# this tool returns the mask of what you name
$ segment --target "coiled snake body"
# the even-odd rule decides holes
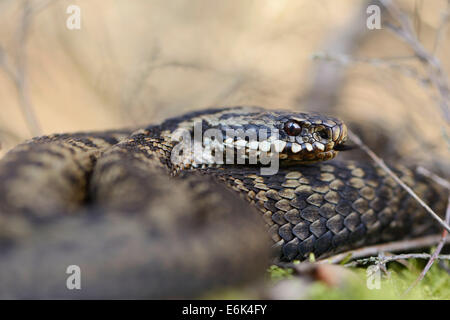
[[[269,111],[254,107],[236,107],[193,112],[134,132],[127,130],[53,135],[35,138],[11,150],[0,162],[0,298],[15,298],[100,298],[123,297],[138,298],[193,297],[208,290],[259,278],[274,255],[283,260],[304,259],[313,253],[318,257],[365,245],[435,232],[438,228],[434,221],[382,170],[369,163],[332,160],[345,147],[346,127],[340,120],[320,115],[282,111]],[[403,167],[395,167],[396,173],[439,213],[443,213],[446,195],[439,187]],[[80,266],[83,284],[80,290],[67,290],[67,266]],[[259,158],[264,154],[277,160],[281,168],[273,174],[262,174]],[[224,139],[202,137],[200,154],[195,154],[195,124],[204,132],[213,129]],[[246,136],[230,136],[230,132],[245,132]]]

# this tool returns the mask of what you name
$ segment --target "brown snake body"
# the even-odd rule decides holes
[[[346,127],[340,120],[319,115],[286,111],[268,111],[259,108],[237,107],[197,111],[135,132],[117,131],[55,135],[36,138],[11,150],[0,162],[0,297],[82,297],[86,298],[131,297],[151,298],[192,297],[210,289],[241,283],[261,276],[270,261],[269,257],[274,252],[281,260],[305,259],[311,254],[322,257],[356,247],[435,232],[439,227],[411,197],[380,169],[369,163],[332,160],[345,147]],[[439,213],[443,213],[446,199],[445,190],[399,165],[395,170],[402,180]],[[223,140],[209,138],[202,141],[203,152],[198,156],[177,148],[188,138],[194,136],[195,122],[203,132],[213,129],[222,134]],[[249,163],[253,151],[256,158],[267,152],[278,157],[280,168],[275,174],[262,175],[260,163]],[[71,291],[66,288],[66,267],[77,264],[82,270],[83,289]],[[233,164],[210,163],[220,151],[228,148],[235,151],[231,158]],[[256,132],[257,143],[250,137],[227,137],[229,132]],[[259,129],[264,129],[270,133],[263,137]],[[189,149],[194,144],[182,145]]]

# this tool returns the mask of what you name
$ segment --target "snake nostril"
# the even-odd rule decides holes
[[[329,133],[325,130],[320,130],[318,133],[321,138],[325,139],[329,139],[330,137]]]

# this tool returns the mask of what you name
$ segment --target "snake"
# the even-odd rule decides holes
[[[206,109],[192,112],[141,128],[59,134],[37,137],[16,146],[0,160],[0,298],[193,298],[217,290],[261,281],[272,261],[306,260],[313,255],[320,258],[359,247],[440,232],[439,226],[418,203],[383,170],[369,161],[339,159],[339,153],[350,152],[346,124],[337,118],[315,113],[265,109],[258,107],[241,106]],[[431,180],[400,164],[392,164],[392,170],[441,216],[445,210],[446,191]],[[69,266],[80,268],[80,286],[74,289],[67,286],[71,273]]]

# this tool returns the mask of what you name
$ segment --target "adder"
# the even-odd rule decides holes
[[[49,135],[32,139],[12,149],[0,160],[0,298],[176,298],[197,297],[209,291],[261,279],[274,257],[283,261],[302,260],[313,254],[318,258],[357,247],[436,232],[440,228],[416,202],[381,169],[366,161],[341,161],[334,159],[347,145],[347,127],[340,119],[311,113],[267,110],[256,107],[235,107],[196,111],[141,129]],[[395,173],[439,214],[444,213],[446,192],[436,184],[402,166],[394,166]],[[81,269],[81,289],[68,290],[67,284],[71,264]],[[274,162],[277,170],[269,174],[262,173]],[[201,134],[201,140],[194,136],[197,128]],[[262,164],[263,155],[271,161]],[[214,135],[204,134],[211,128]]]

